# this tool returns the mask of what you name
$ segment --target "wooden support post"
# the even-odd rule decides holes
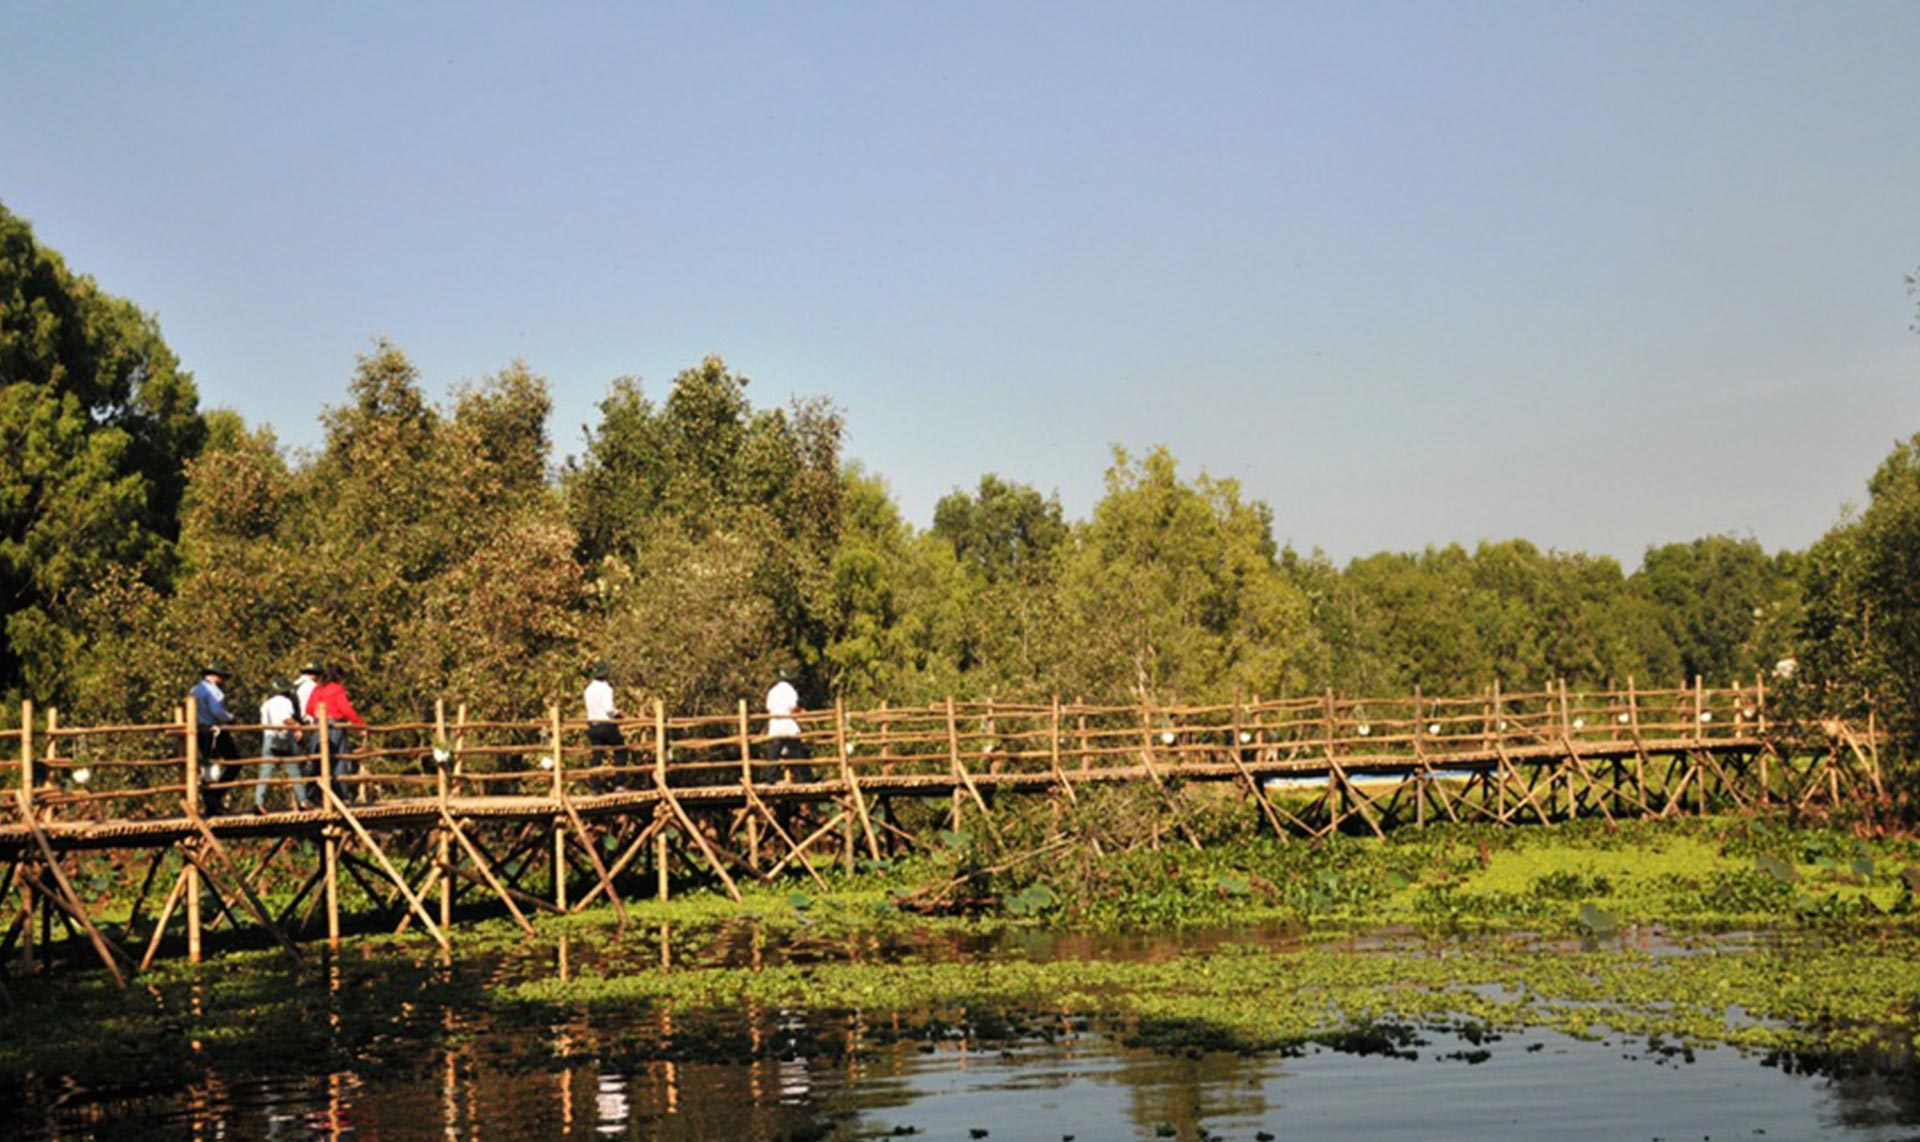
[[[449,818],[450,782],[448,769],[451,759],[448,749],[447,726],[444,699],[437,697],[435,705],[435,734],[434,741],[437,809],[443,821]],[[453,881],[451,876],[442,876],[439,882],[439,919],[443,928],[450,928],[452,923]],[[435,829],[435,862],[442,870],[451,864],[451,837],[443,823]]]
[[[667,772],[666,721],[663,702],[655,700],[655,717],[658,736],[656,759],[656,777],[660,784],[661,797],[682,827],[691,843],[698,847],[722,882],[730,898],[739,903],[741,898],[738,888],[719,857],[666,782]]]
[[[200,776],[200,763],[198,745],[197,699],[190,693],[186,699],[181,722],[184,738],[186,801],[197,812],[201,807],[199,786]]]
[[[1496,677],[1489,686],[1487,704],[1484,708],[1483,723],[1483,749],[1496,752],[1496,756],[1502,755],[1496,746],[1497,740],[1494,736],[1500,704],[1499,682]],[[1499,822],[1505,824],[1508,818],[1507,798],[1509,793],[1505,763],[1503,756],[1499,769],[1499,782],[1495,785],[1496,795],[1496,810]]]
[[[952,799],[950,830],[957,834],[961,830],[963,818],[963,791],[959,781],[960,767],[957,719],[953,698],[948,695],[945,707],[947,736],[949,752],[950,772],[955,778]]]
[[[340,926],[338,888],[340,845],[340,830],[330,822],[323,830],[322,840],[324,881],[323,885],[329,947],[338,950],[340,943]],[[323,705],[320,711],[317,730],[320,753],[319,778],[323,806],[331,817],[338,802],[333,786],[333,765],[329,715]]]
[[[1233,715],[1232,736],[1229,755],[1242,779],[1246,781],[1250,792],[1258,807],[1278,838],[1286,840],[1287,834],[1265,790],[1256,774],[1247,766],[1242,755],[1244,735],[1242,705],[1236,698]]]
[[[566,834],[559,814],[552,817],[552,875],[555,908],[564,913],[567,908],[567,865],[565,853]],[[557,807],[564,801],[564,754],[561,738],[561,719],[558,704],[549,704],[549,735],[551,748],[552,776],[550,795]]]
[[[323,789],[337,815],[347,823],[361,844],[400,891],[424,928],[440,946],[443,951],[450,951],[450,944],[445,934],[434,921],[408,882],[391,863],[369,832],[362,826],[337,795],[329,782]]]
[[[186,887],[186,914],[189,962],[196,964],[201,963],[203,958],[202,937],[203,930],[202,907],[202,885],[198,866],[190,861],[183,870]]]
[[[654,776],[657,789],[664,795],[668,788],[668,764],[667,723],[663,700],[655,699],[652,703],[655,727],[655,749]],[[655,854],[658,900],[664,904],[669,898],[669,846],[666,832],[663,828],[655,839]]]
[[[30,699],[21,702],[21,721],[19,775],[16,797],[22,816],[29,816],[33,810],[33,707]],[[31,973],[35,967],[35,948],[33,928],[35,900],[33,892],[24,877],[19,880],[21,904],[19,924],[21,931],[21,968],[24,973]]]
[[[1056,780],[1071,804],[1077,805],[1077,794],[1072,784],[1067,778],[1063,767],[1061,753],[1063,726],[1062,710],[1060,698],[1056,693],[1051,700],[1049,728],[1049,755],[1051,767]]]
[[[189,693],[185,701],[181,723],[185,748],[185,802],[197,813],[201,802],[199,783],[201,769],[198,746],[197,699]],[[183,870],[185,881],[185,900],[189,961],[196,964],[202,962],[202,884],[198,866],[190,862]]]
[[[669,871],[668,867],[669,849],[668,837],[663,828],[654,838],[656,876],[657,880],[657,899],[663,904],[669,901]]]
[[[669,751],[667,741],[667,722],[663,700],[656,699],[652,702],[655,727],[655,752],[654,775],[657,788],[663,792],[668,788],[668,770]]]
[[[619,919],[619,930],[624,933],[629,921],[623,902],[614,888],[613,877],[604,863],[590,833],[576,810],[563,793],[561,804],[569,821],[572,825],[598,879],[598,889],[604,891],[613,905]]]
[[[740,699],[737,704],[737,732],[740,762],[740,778],[744,797],[751,797],[753,784],[749,712],[746,700]],[[749,867],[757,872],[761,864],[759,821],[757,814],[748,813],[745,818],[745,830],[747,839]]]
[[[441,826],[457,842],[475,866],[482,881],[498,895],[506,905],[518,925],[530,936],[535,931],[530,922],[516,905],[512,891],[498,879],[486,857],[460,827],[455,819],[443,811],[441,815]],[[465,871],[449,863],[444,866],[448,871],[466,875]],[[544,907],[545,901],[535,901]]]
[[[46,716],[46,742],[44,750],[44,759],[47,764],[50,782],[52,779],[52,762],[56,761],[57,735],[59,720],[59,712],[57,707],[49,707]]]
[[[1563,779],[1566,802],[1566,817],[1569,821],[1577,819],[1579,808],[1574,782],[1572,731],[1569,697],[1565,678],[1557,680],[1560,734],[1569,755],[1559,768]]]
[[[1704,675],[1696,673],[1693,682],[1693,695],[1692,738],[1697,743],[1703,741],[1705,734],[1705,718]],[[1707,811],[1707,773],[1700,766],[1697,754],[1689,754],[1689,767],[1697,776],[1694,785],[1696,815],[1705,815]]]
[[[56,892],[50,893],[43,889],[41,894],[61,903],[62,907],[80,922],[100,958],[117,984],[124,989],[127,982],[115,960],[115,954],[131,963],[130,957],[106,940],[91,920],[80,898],[67,877],[49,840],[32,812],[25,812],[23,818],[44,861],[44,866],[53,879]]]
[[[231,872],[245,903],[293,962],[297,964],[300,959],[298,949],[274,921],[240,867],[200,814],[189,809],[188,816],[202,840],[202,849],[218,859]],[[204,874],[207,870],[193,850],[187,850],[188,859]]]
[[[183,897],[186,885],[186,872],[193,866],[189,863],[183,865],[181,874],[177,877],[158,915],[145,953],[138,966],[138,972],[145,972],[155,957],[165,934],[168,923]]]
[[[1087,720],[1084,711],[1084,699],[1076,695],[1075,703],[1076,709],[1082,711],[1076,714],[1076,739],[1079,767],[1083,772],[1091,767],[1091,758],[1088,752],[1087,741]]]
[[[997,833],[997,829],[988,806],[961,758],[958,743],[956,709],[950,696],[947,700],[947,721],[950,759],[954,774],[979,809],[990,831]],[[958,798],[959,791],[956,787],[955,823],[956,829],[959,823]]]
[[[626,850],[609,866],[606,879],[609,884],[626,870],[646,849],[650,848],[654,839],[665,826],[667,818],[656,815],[653,821],[640,830]],[[575,904],[575,911],[586,908],[604,889],[597,885]]]
[[[1422,699],[1420,686],[1416,684],[1413,691],[1412,704],[1412,744],[1417,768],[1415,805],[1416,825],[1423,827],[1426,822],[1427,798],[1430,785],[1430,777],[1423,749]]]
[[[22,700],[21,705],[21,724],[19,770],[19,782],[17,790],[17,797],[23,816],[32,814],[33,809],[34,771],[34,746],[33,741],[34,721],[33,704],[31,700]]]
[[[835,741],[842,777],[848,789],[852,808],[856,814],[865,838],[870,858],[876,861],[882,859],[868,807],[853,764],[847,716],[843,699],[835,697]],[[849,832],[849,871],[852,871],[851,848],[851,832]]]

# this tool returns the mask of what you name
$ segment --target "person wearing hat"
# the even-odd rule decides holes
[[[195,703],[198,756],[201,769],[203,803],[208,816],[222,816],[227,789],[223,782],[232,775],[230,763],[237,763],[241,755],[231,733],[222,730],[236,720],[225,705],[224,685],[230,675],[223,665],[215,661],[205,668],[201,679],[188,693]]]
[[[303,724],[296,711],[290,685],[282,678],[272,682],[271,692],[259,709],[260,724],[263,728],[260,773],[254,796],[255,814],[265,814],[268,790],[277,769],[290,781],[292,800],[299,809],[308,809],[309,800],[304,781],[303,767],[298,760],[301,752],[299,727]]]
[[[306,715],[312,693],[322,682],[323,668],[317,661],[308,660],[300,669],[293,691],[294,709],[303,726],[310,727],[299,734],[298,742],[302,768],[309,782],[303,790],[308,801],[317,801],[320,795],[317,783],[320,750],[317,732],[312,729],[316,721]]]
[[[587,735],[589,743],[594,747],[591,764],[596,770],[603,766],[611,748],[614,767],[624,767],[627,763],[624,736],[618,723],[621,716],[610,681],[610,666],[605,660],[597,661],[591,671],[591,680],[585,690],[584,699],[588,724]],[[607,793],[610,783],[604,775],[596,774],[589,779],[589,787],[596,793]]]

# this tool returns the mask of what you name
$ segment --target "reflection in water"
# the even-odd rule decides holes
[[[911,1130],[927,1138],[994,1138],[1168,1138],[1524,1136],[1550,1121],[1556,1137],[1887,1137],[1920,1125],[1920,1091],[1910,1050],[1894,1045],[1879,1057],[1758,1059],[1725,1049],[1675,1053],[1626,1040],[1587,1042],[1544,1031],[1464,1038],[1445,1026],[1383,1026],[1345,1037],[1342,1048],[1264,1054],[1127,1047],[1149,1029],[1065,1010],[957,1010],[807,1014],[750,1000],[730,1012],[688,1012],[662,1001],[640,1013],[569,1012],[533,1026],[467,1001],[405,1003],[371,1034],[363,1014],[368,973],[398,970],[362,954],[350,964],[324,960],[324,1014],[315,1007],[316,1056],[329,1051],[333,1064],[253,1061],[248,1074],[222,1074],[203,1041],[191,1048],[210,1061],[203,1081],[168,1091],[87,1090],[53,1076],[29,1085],[16,1105],[0,1099],[0,1136],[45,1139],[166,1136],[206,1139],[455,1140],[517,1138],[868,1140]],[[763,964],[828,957],[829,947],[799,938],[769,943],[757,926],[697,937],[662,926],[619,949],[568,940],[520,948],[518,963],[466,966],[491,978],[688,969],[715,962]],[[1166,952],[1149,940],[1048,944],[1024,935],[1016,945],[948,948],[949,956],[1155,957]],[[864,934],[841,958],[891,959],[898,946]],[[434,981],[461,997],[457,969],[431,968]],[[197,986],[178,993],[190,1013],[213,1001]]]
[[[602,1135],[616,1136],[625,1132],[629,1109],[627,1094],[627,1077],[622,1073],[602,1071],[596,1077],[596,1132]]]
[[[993,1039],[949,1018],[813,1019],[772,1010],[751,1029],[722,1018],[696,1020],[659,1013],[637,1026],[569,1027],[553,1035],[558,1065],[529,1069],[511,1054],[512,1031],[477,1024],[447,1041],[418,1073],[293,1075],[205,1083],[174,1094],[91,1095],[70,1090],[29,1123],[0,1118],[0,1127],[28,1138],[169,1136],[220,1139],[427,1140],[576,1137],[636,1139],[875,1139],[910,1130],[929,1138],[966,1138],[977,1129],[999,1138],[1253,1139],[1262,1131],[1280,1137],[1422,1138],[1514,1133],[1550,1120],[1559,1138],[1884,1135],[1920,1121],[1912,1084],[1854,1075],[1831,1083],[1724,1049],[1698,1049],[1690,1063],[1635,1043],[1575,1040],[1549,1031],[1464,1039],[1445,1027],[1386,1028],[1397,1052],[1360,1054],[1313,1048],[1299,1055],[1153,1051],[1121,1045],[1117,1029],[1051,1013],[992,1016]]]

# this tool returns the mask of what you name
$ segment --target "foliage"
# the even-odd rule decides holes
[[[243,711],[271,679],[317,657],[345,666],[361,705],[378,718],[414,718],[442,696],[500,716],[573,700],[587,663],[608,660],[629,709],[657,697],[682,708],[724,709],[759,694],[782,666],[799,670],[803,704],[940,701],[945,695],[1208,703],[1332,688],[1355,694],[1474,693],[1497,680],[1512,688],[1744,681],[1791,658],[1803,664],[1786,695],[1806,715],[1858,717],[1873,705],[1912,743],[1920,732],[1920,437],[1899,446],[1870,481],[1871,503],[1807,551],[1768,555],[1754,541],[1715,536],[1650,548],[1630,575],[1615,560],[1509,540],[1332,561],[1275,547],[1273,508],[1245,498],[1235,480],[1185,475],[1167,449],[1115,453],[1103,495],[1085,520],[1068,520],[1057,497],[994,473],[941,499],[926,529],[905,520],[880,476],[842,462],[842,417],[822,399],[756,407],[750,381],[713,356],[678,374],[658,402],[633,378],[613,381],[580,456],[550,465],[546,383],[519,362],[436,403],[402,350],[382,340],[360,359],[313,455],[287,456],[271,428],[196,409],[193,389],[147,316],[74,274],[0,209],[0,439],[11,462],[0,478],[0,586],[5,602],[0,691],[60,705],[78,719],[152,720],[174,704],[205,658],[228,660]]]
[[[1809,553],[1803,687],[1821,690],[1831,706],[1850,714],[1874,705],[1909,746],[1920,742],[1920,434],[1897,445],[1868,481],[1869,502],[1863,513],[1831,530]]]
[[[816,685],[834,609],[834,557],[841,530],[840,416],[823,401],[797,403],[789,409],[755,409],[746,396],[749,380],[713,356],[676,377],[664,406],[654,407],[634,380],[616,380],[581,459],[569,465],[563,480],[569,518],[578,536],[577,555],[600,600],[595,645],[623,677],[674,701],[713,704],[760,691],[780,664],[799,665]]]
[[[1182,695],[1273,694],[1305,681],[1294,659],[1312,638],[1306,598],[1280,571],[1272,530],[1272,513],[1264,504],[1243,502],[1237,482],[1202,475],[1190,484],[1178,478],[1175,459],[1163,447],[1136,461],[1119,448],[1107,476],[1107,492],[1060,557],[1061,628],[1052,655],[1059,684],[1070,693],[1129,694],[1144,702]]]
[[[61,702],[76,694],[88,637],[79,612],[91,587],[110,578],[165,592],[173,579],[173,549],[188,463],[206,435],[193,382],[162,339],[156,321],[129,302],[103,292],[90,277],[71,273],[57,254],[37,244],[27,223],[0,206],[0,457],[0,617],[0,696]]]

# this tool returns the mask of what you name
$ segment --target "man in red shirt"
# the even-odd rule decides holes
[[[307,700],[305,714],[316,722],[324,712],[329,722],[329,751],[331,755],[333,776],[337,779],[352,774],[354,767],[349,754],[348,723],[365,730],[366,724],[354,708],[343,684],[343,670],[337,665],[330,665],[325,672],[325,681],[314,688]]]

